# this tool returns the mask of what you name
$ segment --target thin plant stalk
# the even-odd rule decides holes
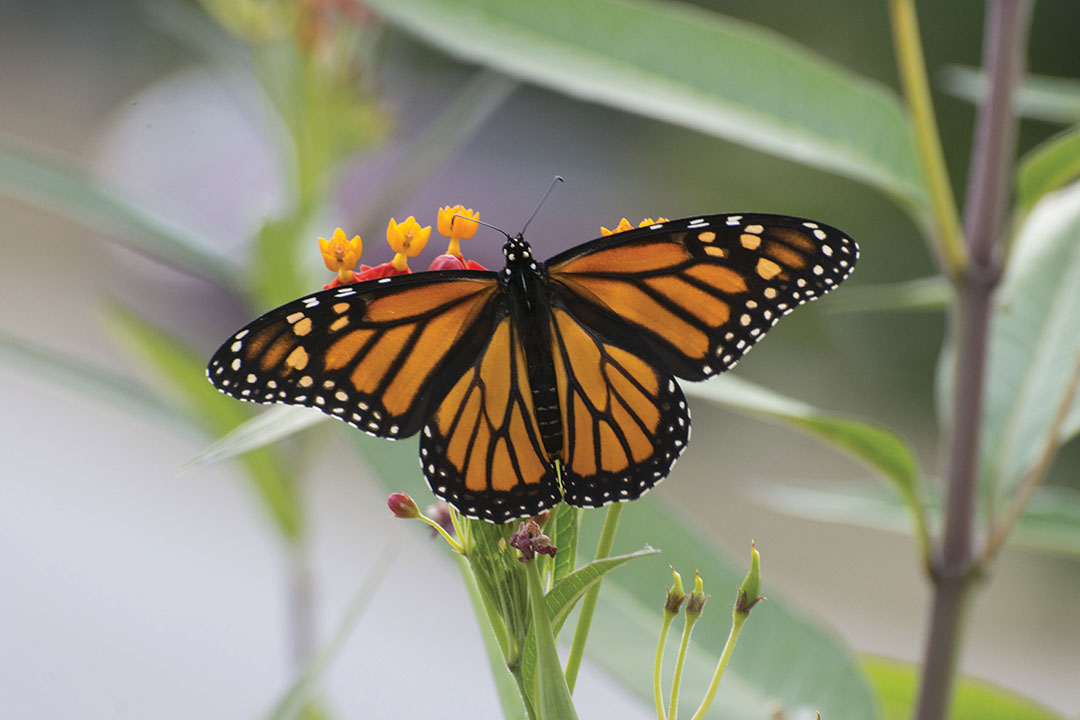
[[[989,92],[979,107],[966,202],[965,223],[969,264],[957,281],[957,303],[951,324],[956,350],[954,394],[946,467],[946,501],[941,553],[933,559],[933,600],[916,715],[917,720],[943,720],[948,713],[963,630],[973,582],[981,570],[974,556],[979,444],[993,292],[1001,273],[994,250],[1001,232],[1014,149],[1016,121],[1012,111],[1013,97],[1023,65],[1031,3],[1027,0],[990,0],[987,5],[983,63],[989,78]]]
[[[593,615],[598,599],[601,584],[598,580],[587,592],[582,602],[582,606],[569,655],[566,664],[565,676],[567,685],[573,693]],[[594,559],[603,559],[610,555],[622,508],[622,503],[616,502],[609,505]]]
[[[654,663],[653,688],[654,692],[655,704],[658,720],[666,720],[664,708],[662,688],[662,663],[667,636],[672,622],[675,616],[674,613],[665,613],[663,620],[658,642]]]

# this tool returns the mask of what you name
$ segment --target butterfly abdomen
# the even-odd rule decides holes
[[[563,446],[563,415],[560,407],[551,348],[551,323],[549,303],[543,292],[543,283],[534,264],[507,264],[513,271],[509,278],[508,287],[508,301],[512,318],[521,335],[534,414],[545,450],[550,458],[558,457]]]

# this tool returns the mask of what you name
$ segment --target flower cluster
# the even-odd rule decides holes
[[[329,240],[319,237],[319,244],[326,268],[337,274],[323,289],[328,289],[342,285],[413,272],[408,265],[409,258],[415,258],[423,251],[431,234],[432,226],[421,226],[413,215],[400,223],[391,217],[387,229],[386,240],[395,254],[391,261],[372,266],[361,264],[357,267],[362,251],[362,240],[358,235],[349,240],[343,229],[337,228]],[[473,237],[478,229],[479,213],[459,205],[439,208],[437,219],[439,233],[450,239],[447,251],[433,260],[428,270],[486,269],[481,264],[463,257],[460,246],[461,240]]]
[[[635,228],[624,216],[613,230],[605,227],[601,226],[601,236],[605,237],[610,235]],[[659,223],[667,222],[669,219],[665,217],[659,217],[654,220],[653,218],[645,218],[639,223],[637,227],[647,227]]]

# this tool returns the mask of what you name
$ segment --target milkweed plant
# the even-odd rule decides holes
[[[239,50],[281,141],[290,197],[253,236],[250,260],[242,263],[209,251],[170,221],[63,165],[24,149],[0,148],[0,190],[104,228],[166,265],[245,298],[252,310],[273,307],[317,289],[307,260],[314,259],[315,236],[332,288],[424,270],[481,269],[462,243],[475,237],[480,214],[462,205],[445,205],[428,226],[412,216],[386,224],[387,261],[367,266],[360,257],[383,254],[327,220],[346,160],[386,142],[397,120],[371,82],[389,28],[479,69],[342,226],[370,231],[407,204],[468,142],[522,81],[686,128],[833,173],[880,192],[910,216],[937,273],[919,281],[850,289],[832,307],[850,313],[943,311],[949,322],[933,393],[940,399],[940,473],[924,473],[904,438],[877,424],[836,415],[728,375],[687,392],[700,401],[793,426],[860,461],[886,481],[876,490],[789,494],[787,507],[812,505],[854,524],[907,526],[931,596],[921,663],[897,666],[855,656],[776,595],[746,624],[761,599],[761,557],[753,544],[748,573],[740,571],[687,521],[687,513],[652,500],[585,510],[565,505],[502,525],[466,517],[441,501],[428,506],[414,461],[361,447],[377,475],[387,479],[389,512],[427,528],[440,552],[456,562],[477,613],[503,715],[520,720],[577,718],[573,692],[586,651],[631,695],[673,720],[683,703],[697,703],[693,716],[838,720],[1060,718],[1037,704],[994,689],[969,685],[959,675],[958,661],[979,587],[985,587],[1007,542],[1040,537],[1043,549],[1076,555],[1080,501],[1066,488],[1043,484],[1061,447],[1078,433],[1077,384],[1080,383],[1080,116],[1073,127],[1040,143],[1016,161],[1019,117],[1036,112],[1022,92],[1033,3],[1030,0],[986,0],[982,74],[953,73],[953,90],[978,105],[963,212],[956,201],[943,154],[913,0],[886,0],[897,64],[899,91],[865,77],[767,30],[682,4],[641,0],[202,0],[172,8],[157,19],[195,54],[215,46]],[[269,712],[271,718],[326,717],[332,713],[319,701],[321,676],[386,570],[378,564],[341,629],[320,651],[314,628],[307,539],[311,529],[300,481],[308,454],[288,451],[277,439],[312,448],[313,439],[297,433],[316,419],[273,412],[254,417],[204,380],[205,353],[122,305],[111,305],[107,325],[172,390],[169,400],[73,356],[69,358],[9,336],[0,337],[4,356],[32,372],[47,372],[159,418],[182,419],[216,442],[186,469],[233,457],[277,531],[288,561],[290,655],[297,677]],[[435,232],[447,240],[446,251],[427,263],[419,258]],[[1069,91],[1051,84],[1041,89],[1066,108]],[[616,531],[639,551],[614,555]],[[883,249],[873,237],[863,239],[868,258]],[[731,596],[731,622],[715,608]],[[236,52],[214,54],[215,62],[236,63]],[[602,236],[634,227],[625,219]]]

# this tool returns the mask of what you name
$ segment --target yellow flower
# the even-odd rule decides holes
[[[391,217],[387,231],[387,238],[391,248],[396,252],[393,262],[394,268],[400,271],[407,270],[407,257],[416,257],[425,247],[431,232],[431,226],[421,227],[413,216],[409,216],[405,221],[399,224]]]
[[[342,228],[337,228],[329,241],[321,236],[318,239],[322,256],[328,270],[338,273],[342,282],[347,282],[352,279],[343,276],[349,275],[360,258],[362,250],[362,240],[358,235],[349,240]]]
[[[650,226],[654,224],[664,223],[669,221],[669,219],[664,217],[659,217],[655,219],[655,221],[651,218],[645,218],[640,222],[638,227],[645,227]]]
[[[605,227],[601,226],[601,235],[606,236],[634,228],[624,216],[614,229],[610,230]]]
[[[479,227],[477,223],[464,218],[479,219],[479,214],[471,209],[467,209],[460,204],[453,206],[445,206],[439,210],[437,224],[440,234],[451,239],[446,253],[461,258],[460,240],[473,237]],[[459,215],[463,217],[455,217]]]

